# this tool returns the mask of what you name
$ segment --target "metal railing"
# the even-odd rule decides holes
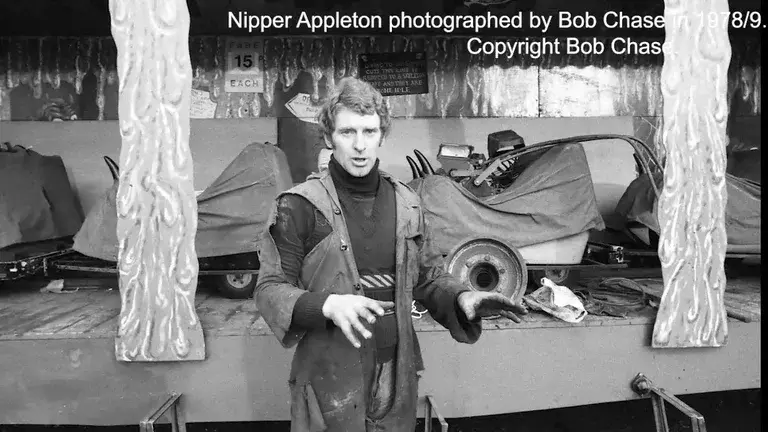
[[[432,422],[433,416],[439,420],[440,426],[440,432],[448,432],[448,424],[444,417],[438,411],[434,397],[430,395],[425,395],[425,432],[432,432]]]
[[[634,392],[642,396],[649,396],[653,406],[656,432],[669,432],[668,422],[666,412],[665,401],[688,417],[691,423],[691,428],[692,432],[706,432],[705,420],[703,416],[691,407],[678,398],[662,389],[657,387],[645,376],[640,372],[633,380],[631,385]]]
[[[140,422],[140,432],[155,432],[154,427],[157,421],[165,415],[170,413],[170,422],[173,432],[186,432],[186,425],[183,419],[183,415],[179,407],[181,394],[173,392],[169,395]]]

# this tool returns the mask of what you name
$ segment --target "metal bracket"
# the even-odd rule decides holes
[[[669,432],[669,428],[666,413],[665,402],[667,402],[687,416],[691,422],[691,428],[692,432],[706,432],[705,420],[702,415],[678,398],[662,389],[657,387],[645,376],[640,372],[633,380],[631,384],[632,389],[641,396],[650,396],[653,408],[656,428],[656,432]]]
[[[440,432],[448,432],[448,424],[443,416],[439,412],[437,409],[436,403],[432,395],[425,395],[425,432],[432,432],[432,418],[433,414],[438,420],[440,424]]]
[[[606,244],[605,243],[590,241],[586,248],[586,254],[589,259],[606,264],[621,264],[625,262],[624,248],[622,246]]]
[[[170,413],[170,421],[173,432],[186,432],[186,425],[183,419],[183,415],[180,411],[179,406],[181,394],[173,392],[160,405],[141,421],[140,426],[140,432],[154,432],[154,427],[156,422],[167,413]]]
[[[474,179],[473,183],[476,187],[481,185],[493,172],[500,168],[502,163],[500,159],[496,159],[484,170],[480,174],[477,178]]]

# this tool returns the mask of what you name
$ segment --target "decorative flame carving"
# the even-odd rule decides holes
[[[118,53],[116,62],[119,79],[119,123],[122,140],[120,157],[121,175],[116,199],[118,216],[117,222],[119,282],[122,305],[115,347],[117,359],[123,361],[162,361],[201,360],[205,358],[203,333],[195,308],[198,263],[194,243],[197,226],[197,207],[193,185],[193,163],[189,146],[189,110],[192,73],[188,40],[189,14],[184,0],[111,0],[112,30]],[[103,60],[100,55],[99,69],[104,70]],[[100,80],[106,79],[102,71]]]
[[[726,16],[729,9],[727,0],[711,0],[689,1],[666,0],[665,17],[668,24],[661,80],[663,100],[663,140],[666,150],[666,162],[663,191],[658,201],[658,212],[661,231],[659,250],[665,286],[653,333],[652,347],[715,347],[725,345],[727,338],[727,320],[724,299],[726,284],[724,261],[727,244],[725,221],[726,187],[726,126],[728,115],[727,73],[732,55],[727,26],[713,27],[706,21],[707,14]]]
[[[225,37],[197,36],[188,39],[193,71],[193,88],[210,92],[211,101],[217,103],[215,118],[273,117],[281,111],[274,104],[286,100],[281,93],[291,91],[300,75],[305,74],[311,86],[300,91],[310,93],[315,102],[343,76],[357,76],[357,57],[364,52],[422,51],[427,52],[430,94],[389,97],[388,101],[396,117],[500,117],[661,116],[661,93],[660,86],[661,56],[643,55],[543,55],[539,60],[521,56],[510,59],[488,55],[469,55],[464,37],[382,35],[378,36],[305,36],[264,38],[264,92],[248,96],[224,93]],[[35,95],[45,94],[45,86],[54,89],[62,81],[73,85],[76,94],[82,94],[84,78],[88,77],[96,103],[94,119],[108,119],[115,112],[116,48],[111,38],[0,38],[0,119],[10,120],[10,91],[20,85],[29,85]],[[728,77],[728,96],[736,115],[760,115],[761,76],[759,39],[741,39],[734,47]],[[506,40],[510,38],[486,38]]]

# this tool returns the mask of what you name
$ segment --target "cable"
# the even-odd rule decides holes
[[[412,307],[411,314],[412,318],[417,319],[419,319],[428,313],[429,312],[425,309],[422,311],[419,310],[416,304],[416,300],[412,301]]]
[[[617,316],[627,314],[625,312],[641,310],[647,306],[651,297],[642,285],[635,280],[618,277],[602,279],[598,284],[591,283],[588,287],[574,292],[583,300],[588,312],[598,314],[606,313]]]

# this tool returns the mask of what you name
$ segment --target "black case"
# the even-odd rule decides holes
[[[508,151],[508,150],[520,148],[525,146],[524,139],[512,130],[505,130],[492,133],[488,135],[488,151],[489,159],[498,156],[500,150]]]

